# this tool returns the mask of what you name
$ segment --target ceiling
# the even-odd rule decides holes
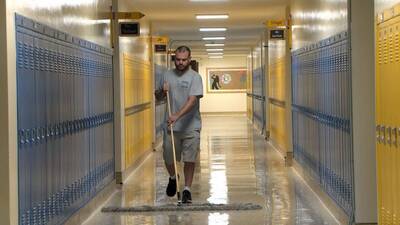
[[[267,20],[284,18],[286,5],[291,0],[119,0],[119,8],[125,10],[139,11],[146,15],[145,19],[151,21],[153,35],[168,36],[172,42],[171,48],[184,44],[191,47],[194,56],[198,56],[207,55],[206,50],[205,43],[212,43],[213,41],[203,41],[202,36],[226,36],[226,40],[222,41],[214,41],[216,43],[224,43],[224,55],[244,55],[249,53],[251,47],[256,45],[261,36],[264,27],[263,23]],[[195,14],[221,14],[223,13],[229,14],[229,18],[225,20],[196,20]],[[199,27],[226,27],[228,31],[222,32],[200,32]]]

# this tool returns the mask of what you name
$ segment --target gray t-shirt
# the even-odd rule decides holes
[[[169,92],[171,104],[171,113],[175,113],[179,111],[184,105],[190,96],[196,96],[199,98],[203,97],[203,88],[202,79],[200,75],[196,72],[189,68],[185,73],[181,75],[177,75],[174,70],[169,70],[165,72],[157,85],[157,89],[162,89],[164,81],[165,81],[169,84],[170,90]],[[187,113],[176,121],[174,125],[174,131],[181,132],[187,132],[201,129],[201,120],[199,108],[199,101],[197,101],[196,105]],[[164,124],[164,128],[167,128],[168,111],[166,111]]]

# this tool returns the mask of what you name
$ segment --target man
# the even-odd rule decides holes
[[[171,197],[176,194],[176,175],[173,162],[173,154],[171,136],[169,129],[171,125],[174,132],[175,145],[177,162],[183,159],[184,165],[184,170],[185,186],[182,193],[182,203],[191,203],[192,199],[190,189],[194,175],[195,163],[199,150],[200,142],[201,119],[199,109],[199,100],[203,95],[203,88],[201,76],[190,68],[191,56],[191,50],[185,46],[179,46],[175,52],[175,69],[169,70],[163,74],[161,81],[158,85],[158,91],[156,91],[156,97],[159,99],[165,98],[167,90],[169,92],[171,104],[171,116],[166,115],[165,127],[163,141],[163,154],[165,165],[170,176],[168,185],[166,190],[166,194]]]
[[[210,89],[214,89],[218,90],[221,86],[219,82],[219,76],[214,74],[211,76],[212,82],[213,80],[212,84],[212,88]]]

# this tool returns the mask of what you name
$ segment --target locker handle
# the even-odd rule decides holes
[[[79,122],[79,129],[82,130],[84,129],[84,121],[82,118]]]
[[[67,134],[70,134],[70,136],[73,132],[72,127],[72,122],[71,121],[67,121],[66,123],[67,129]]]
[[[57,126],[53,125],[51,127],[51,137],[54,137],[56,134],[56,127]]]
[[[67,121],[63,123],[63,129],[64,135],[68,135],[69,133],[69,122]]]
[[[391,135],[392,133],[392,139],[391,137],[392,143],[392,144],[396,146],[397,148],[398,142],[398,135],[397,130],[398,132],[397,128],[392,128]]]
[[[25,144],[25,131],[26,130],[22,129],[18,131],[19,139],[18,137],[20,144]]]
[[[377,132],[376,136],[378,143],[381,143],[381,125],[377,125],[376,128],[376,134]]]
[[[30,141],[31,143],[35,143],[36,129],[31,129],[30,132]]]
[[[46,135],[46,127],[41,127],[40,132],[40,139],[43,140],[45,139]]]
[[[61,134],[60,129],[60,125],[57,124],[55,127],[55,136],[57,136],[61,135],[60,132]]]
[[[74,133],[78,132],[79,131],[78,126],[78,121],[74,121],[72,124],[72,129]]]
[[[389,127],[387,127],[387,142],[390,146],[392,143],[392,129],[389,125]]]
[[[381,134],[381,138],[380,136],[381,142],[381,143],[386,144],[386,128],[383,124],[381,127],[381,133],[380,131]]]
[[[46,129],[46,136],[48,139],[51,135],[51,127],[47,126]]]
[[[85,119],[84,120],[85,129],[89,128],[89,119],[87,118]]]
[[[59,135],[62,136],[66,135],[65,134],[65,124],[66,123],[62,122],[59,127],[59,131],[60,131]]]

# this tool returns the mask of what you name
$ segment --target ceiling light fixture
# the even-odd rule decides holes
[[[218,52],[223,51],[223,49],[206,49],[207,52]]]
[[[224,57],[222,56],[210,56],[207,58],[214,59],[221,59]]]
[[[226,31],[227,29],[228,28],[224,28],[220,27],[222,28],[200,28],[199,31],[202,32],[209,32],[222,31]]]
[[[221,52],[209,52],[208,55],[222,55],[225,53]]]
[[[221,47],[226,45],[222,43],[214,43],[212,44],[205,44],[206,47]]]
[[[196,15],[196,19],[202,20],[203,19],[228,19],[229,17],[229,15],[227,14],[198,14],[200,15]]]
[[[190,2],[225,2],[229,0],[227,0],[190,0]]]
[[[227,38],[223,37],[204,37],[201,39],[206,40],[224,40]]]

